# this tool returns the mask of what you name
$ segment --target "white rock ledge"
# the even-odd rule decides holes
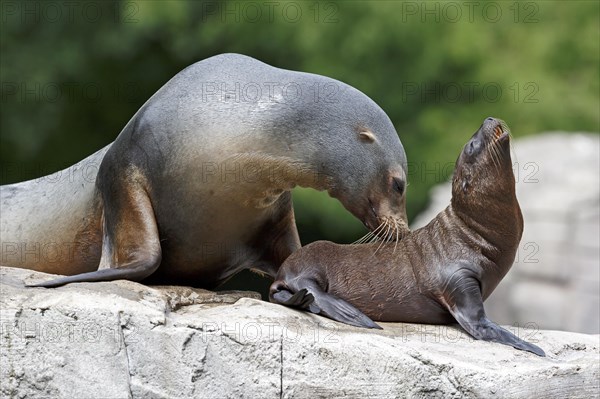
[[[543,358],[502,345],[472,340],[456,326],[432,326],[397,323],[381,323],[385,330],[375,331],[350,327],[316,316],[258,300],[258,294],[250,292],[217,293],[184,287],[150,287],[127,281],[73,284],[55,289],[25,288],[23,283],[49,278],[46,274],[19,269],[0,267],[1,342],[0,395],[9,398],[345,398],[435,397],[468,398],[598,397],[600,393],[600,336],[554,331],[516,330],[519,335],[543,348],[548,356]]]

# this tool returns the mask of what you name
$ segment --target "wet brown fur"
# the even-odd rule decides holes
[[[508,271],[514,260],[523,229],[523,219],[516,195],[510,152],[509,134],[496,130],[499,125],[507,129],[505,124],[489,117],[464,148],[456,163],[452,187],[452,199],[450,205],[425,226],[409,233],[400,242],[341,245],[323,241],[313,243],[292,254],[281,267],[276,280],[271,287],[271,298],[276,302],[285,303],[285,297],[280,301],[275,299],[282,290],[294,294],[304,289],[314,300],[310,310],[349,324],[375,328],[360,312],[375,321],[429,323],[440,324],[453,322],[462,318],[465,325],[481,323],[481,331],[496,331],[494,326],[490,328],[481,303],[488,297]],[[489,339],[504,343],[539,354],[544,352],[505,337]],[[353,305],[359,311],[348,313],[343,301]],[[472,335],[476,336],[480,331],[473,330]],[[301,307],[308,308],[305,301]]]

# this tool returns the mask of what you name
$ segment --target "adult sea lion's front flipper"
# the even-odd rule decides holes
[[[79,274],[28,285],[30,287],[55,287],[75,282],[110,281],[120,279],[139,281],[153,273],[161,263],[161,249],[156,220],[147,189],[146,180],[138,168],[130,165],[125,173],[106,173],[110,177],[102,182],[103,220],[103,234],[102,253],[100,264],[109,266],[96,271]]]
[[[545,353],[542,349],[535,345],[522,340],[507,330],[503,328],[487,318],[484,310],[483,303],[479,281],[467,271],[462,269],[452,275],[445,288],[444,297],[448,309],[459,324],[472,336],[477,339],[495,342],[511,346],[517,349],[531,352],[539,356],[545,357]]]

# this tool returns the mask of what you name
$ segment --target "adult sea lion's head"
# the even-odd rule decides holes
[[[329,178],[325,188],[331,196],[337,199],[371,231],[376,231],[378,236],[384,239],[396,240],[401,238],[409,231],[406,212],[407,163],[404,149],[392,122],[383,110],[370,100],[365,105],[364,99],[361,106],[342,109],[336,114],[337,123],[329,123],[330,131],[324,135],[325,139],[321,141],[317,159],[322,173]]]
[[[488,117],[465,145],[456,163],[453,181],[452,200],[454,204],[467,208],[479,208],[491,211],[500,204],[516,200],[515,193],[515,180],[512,168],[510,149],[510,132],[505,122],[496,118]]]

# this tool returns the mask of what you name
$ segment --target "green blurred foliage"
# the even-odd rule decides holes
[[[599,1],[477,2],[474,8],[466,2],[345,1],[339,2],[291,1],[265,2],[140,1],[102,2],[3,1],[0,34],[2,101],[0,129],[1,183],[15,182],[46,174],[75,163],[111,141],[141,105],[174,74],[195,61],[223,52],[241,52],[279,67],[327,75],[353,85],[374,99],[390,116],[405,147],[409,162],[408,214],[410,219],[426,206],[430,187],[448,178],[461,147],[487,115],[506,119],[516,137],[550,130],[599,131],[600,88],[599,77]],[[303,244],[319,238],[351,243],[366,231],[338,202],[312,190],[295,190],[297,220]]]

